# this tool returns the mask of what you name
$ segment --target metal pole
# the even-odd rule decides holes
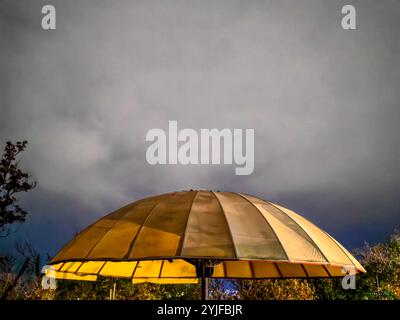
[[[202,300],[208,300],[208,286],[207,279],[203,274],[202,281]]]
[[[113,300],[116,300],[116,280],[114,280],[113,289]]]

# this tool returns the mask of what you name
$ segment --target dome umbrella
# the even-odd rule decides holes
[[[202,278],[202,298],[207,299],[206,278],[258,279],[344,277],[343,268],[353,274],[364,273],[365,269],[344,247],[328,234],[303,217],[284,207],[246,194],[227,192],[195,191],[190,190],[159,195],[140,200],[119,209],[105,216],[84,230],[67,244],[50,262],[52,275],[57,279],[81,280],[96,281],[98,276],[131,279],[132,283],[150,282],[163,284],[198,283],[198,279]]]

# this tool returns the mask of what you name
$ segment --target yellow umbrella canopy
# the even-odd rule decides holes
[[[59,279],[70,279],[95,281],[98,276],[128,278],[134,283],[146,282],[165,283],[197,283],[199,277],[220,278],[290,278],[343,277],[342,267],[360,274],[366,271],[346,249],[328,234],[303,217],[284,207],[246,194],[227,192],[195,191],[182,191],[146,198],[130,204],[103,217],[83,231],[66,245],[51,261],[53,276]]]

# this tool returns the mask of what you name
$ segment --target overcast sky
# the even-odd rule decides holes
[[[0,141],[24,139],[29,141],[28,150],[23,154],[21,164],[38,180],[38,188],[21,197],[22,205],[30,212],[28,220],[7,243],[11,244],[17,237],[30,239],[39,250],[53,255],[75,232],[108,212],[140,198],[165,192],[195,188],[244,192],[277,202],[305,216],[330,233],[350,249],[369,242],[383,241],[400,222],[400,135],[400,1],[380,1],[187,1],[64,1],[0,0]],[[152,166],[146,163],[146,132],[153,128],[167,129],[169,120],[177,120],[179,128],[251,128],[255,129],[255,172],[249,176],[235,176],[234,165],[198,166]],[[42,5],[52,3],[57,11],[57,30],[47,31],[41,29]],[[340,23],[343,4],[353,4],[357,11],[357,30],[343,30]]]

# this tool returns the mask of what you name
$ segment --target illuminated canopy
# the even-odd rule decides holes
[[[105,216],[83,231],[71,241],[52,259],[51,263],[57,279],[96,280],[98,276],[128,278],[135,283],[145,282],[168,283],[196,283],[198,277],[205,276],[212,278],[291,278],[334,277],[343,276],[342,267],[360,274],[366,271],[349,252],[328,234],[303,217],[284,207],[249,195],[231,192],[183,191],[146,198],[128,205]]]

